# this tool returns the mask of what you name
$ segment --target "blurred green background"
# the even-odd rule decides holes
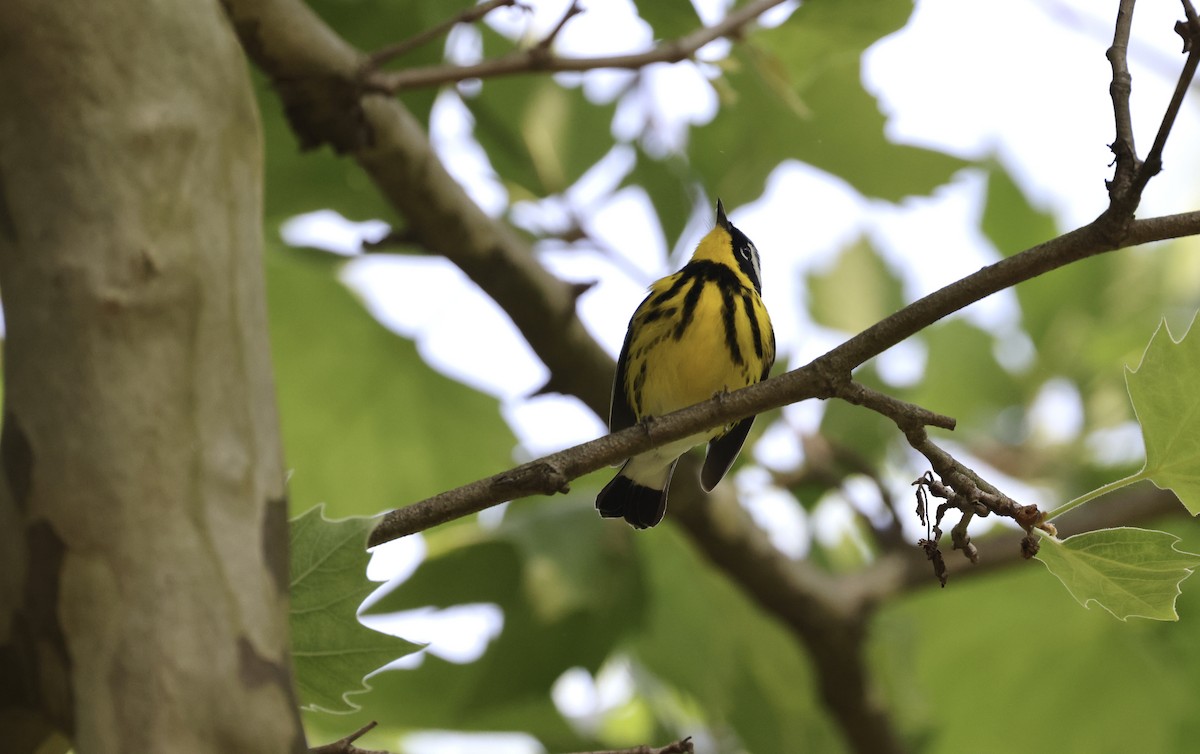
[[[437,108],[465,114],[466,139],[440,143],[445,159],[473,139],[490,168],[472,189],[526,234],[545,263],[566,277],[603,282],[579,301],[586,323],[611,352],[643,285],[677,265],[710,221],[711,200],[720,195],[764,255],[764,290],[781,336],[781,367],[796,366],[935,287],[1086,220],[1103,208],[1111,124],[1104,57],[1116,3],[988,6],[989,23],[957,26],[959,10],[947,3],[811,1],[774,10],[769,27],[703,50],[703,61],[622,74],[529,75],[406,93],[400,99],[437,132]],[[818,698],[811,659],[793,635],[716,568],[672,522],[643,533],[595,517],[591,502],[608,473],[578,479],[566,497],[518,501],[502,513],[441,526],[405,546],[421,564],[397,578],[369,609],[373,614],[485,604],[501,619],[469,662],[427,653],[416,666],[379,672],[348,717],[310,710],[304,717],[314,743],[333,740],[371,719],[381,723],[359,746],[411,751],[568,752],[695,738],[698,752],[846,751],[845,737]],[[392,332],[372,314],[387,288],[346,284],[392,264],[392,274],[417,275],[412,248],[364,258],[286,245],[276,230],[291,217],[330,208],[348,220],[402,224],[352,162],[325,150],[299,154],[273,91],[258,81],[267,144],[268,268],[272,336],[294,515],[323,502],[330,517],[369,516],[496,472],[562,441],[532,438],[596,434],[600,423],[569,412],[549,421],[510,387],[480,391],[426,363],[420,334]],[[1200,589],[1185,581],[1177,623],[1119,622],[1100,609],[1083,610],[1039,562],[1013,561],[985,572],[954,576],[944,591],[932,579],[887,601],[870,621],[866,660],[873,691],[908,750],[926,752],[1186,752],[1200,735]],[[1200,304],[1197,242],[1193,239],[1095,258],[1026,284],[929,329],[857,373],[869,385],[959,419],[952,447],[1007,492],[1049,506],[1138,469],[1142,460],[1123,379],[1163,316],[1181,334]],[[786,551],[839,574],[859,571],[887,548],[877,529],[918,537],[909,482],[927,468],[885,420],[838,402],[762,415],[738,469],[737,491]],[[561,54],[680,36],[724,12],[720,3],[644,0],[636,5],[591,3],[559,36]],[[468,5],[460,1],[310,0],[322,17],[353,44],[370,51],[428,28]],[[408,54],[396,66],[429,65],[450,56],[495,56],[541,37],[566,6],[532,1],[537,14],[514,11]],[[1146,143],[1180,62],[1170,30],[1141,18],[1132,54],[1140,143]],[[1197,108],[1192,98],[1168,148],[1162,191],[1148,193],[1141,216],[1196,207]],[[529,353],[478,359],[478,378],[531,368]],[[464,283],[435,291],[443,320],[482,293]],[[428,345],[462,354],[487,353],[464,320],[453,338]],[[697,97],[673,102],[665,68],[685,68]],[[427,730],[526,734],[515,739],[406,738]],[[1155,520],[1198,552],[1200,535],[1190,518]],[[1079,143],[1089,144],[1087,174],[1070,170]],[[653,217],[651,225],[592,222],[609,217]],[[481,632],[446,619],[438,631]],[[912,91],[891,95],[885,84],[899,81]],[[1005,559],[982,540],[984,558]]]

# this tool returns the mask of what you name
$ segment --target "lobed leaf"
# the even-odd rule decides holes
[[[1126,372],[1127,388],[1142,430],[1147,461],[1141,475],[1149,478],[1160,488],[1172,490],[1192,515],[1200,515],[1200,425],[1196,422],[1200,413],[1200,392],[1195,385],[1200,370],[1200,337],[1188,337],[1191,327],[1176,341],[1164,319],[1155,331],[1137,368]]]
[[[1122,621],[1132,616],[1161,620],[1178,620],[1175,603],[1180,591],[1180,584],[1200,563],[1200,555],[1179,550],[1175,546],[1181,538],[1166,532],[1126,527],[1087,532],[1063,539],[1044,537],[1038,557],[1085,608],[1094,601]]]
[[[387,663],[419,649],[419,645],[368,628],[357,620],[357,608],[376,585],[365,577],[369,555],[366,550],[367,537],[374,523],[370,518],[358,518],[330,521],[323,516],[323,506],[317,506],[291,521],[291,605],[290,622],[294,665],[301,705],[306,708],[346,714],[359,708],[348,695],[369,691],[364,677]]]

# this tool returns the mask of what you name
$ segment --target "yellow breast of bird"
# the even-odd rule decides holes
[[[718,392],[735,390],[759,382],[765,366],[773,361],[773,339],[764,307],[756,292],[741,286],[722,286],[702,276],[688,279],[684,271],[658,282],[635,315],[629,348],[626,391],[636,417],[657,416],[709,399]]]

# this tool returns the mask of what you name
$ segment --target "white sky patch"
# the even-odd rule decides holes
[[[798,468],[803,461],[804,455],[798,436],[794,429],[784,421],[775,421],[767,428],[751,448],[754,459],[760,464],[770,469],[781,471]]]
[[[423,534],[418,533],[397,539],[372,548],[371,552],[372,556],[366,572],[367,578],[372,581],[404,580],[411,576],[424,558],[427,550]],[[368,607],[374,601],[374,595],[363,604]]]
[[[370,312],[387,327],[415,341],[424,360],[436,370],[471,387],[502,399],[525,397],[545,383],[548,372],[503,310],[450,261],[441,257],[420,257],[371,255],[354,261],[343,270],[342,280],[362,295]]]
[[[1027,415],[1028,428],[1031,438],[1038,443],[1051,445],[1067,443],[1074,440],[1083,429],[1085,417],[1083,403],[1077,387],[1070,381],[1064,378],[1055,378],[1044,383],[1028,410]]]
[[[896,345],[876,357],[874,362],[881,379],[892,387],[903,388],[915,386],[923,378],[928,356],[928,348],[921,342],[914,340],[907,340]]]
[[[438,95],[430,114],[430,140],[436,153],[446,169],[479,207],[491,217],[499,217],[508,208],[508,195],[491,165],[486,152],[473,137],[474,118],[457,94],[450,90],[445,90]]]
[[[584,219],[584,228],[604,252],[620,259],[619,265],[638,275],[634,283],[644,290],[649,284],[669,271],[665,263],[668,254],[667,241],[644,188],[634,186],[621,189],[612,195],[608,201],[597,207],[592,215]]]
[[[822,546],[832,550],[847,542],[852,544],[864,560],[869,559],[870,551],[856,523],[856,514],[853,507],[848,503],[839,490],[835,489],[825,494],[813,509],[810,517],[815,536]]]
[[[712,86],[694,63],[681,62],[674,64],[660,64],[648,68],[642,83],[640,100],[656,127],[653,132],[653,139],[648,139],[645,146],[650,154],[660,156],[686,148],[688,126],[708,123],[715,117],[718,107],[717,95]]]
[[[871,240],[889,264],[890,269],[901,272],[906,300],[916,300],[999,260],[999,255],[977,227],[984,197],[985,177],[980,171],[965,171],[927,197],[912,197],[897,205],[879,203],[873,204]],[[990,330],[1019,322],[1020,311],[1014,291],[1007,289],[965,308],[963,315],[976,324]]]
[[[774,486],[767,471],[761,468],[745,467],[734,476],[739,501],[759,527],[766,532],[773,545],[788,557],[801,558],[808,553],[810,532],[805,512],[790,493]]]
[[[364,241],[374,241],[383,238],[389,231],[389,225],[381,220],[354,222],[346,219],[338,212],[326,209],[298,215],[285,220],[280,227],[280,235],[288,245],[314,247],[344,256],[353,256],[359,253]]]
[[[875,481],[863,475],[851,475],[845,479],[841,487],[843,497],[859,512],[865,516],[877,527],[882,527],[892,520],[892,511],[886,504]],[[908,506],[903,506],[900,512],[907,510]]]
[[[1029,335],[1017,327],[1001,327],[997,337],[993,344],[993,354],[999,364],[1012,374],[1022,374],[1033,367],[1037,354],[1036,347]]]
[[[825,402],[821,401],[806,401],[801,403],[788,404],[781,409],[782,414],[788,425],[794,428],[798,435],[809,434],[814,434],[818,431],[823,418]]]
[[[600,728],[604,718],[607,714],[631,700],[635,691],[635,684],[630,661],[622,655],[605,662],[596,677],[581,667],[569,668],[555,682],[551,690],[551,697],[560,713],[589,734],[595,734]]]
[[[1050,10],[1038,0],[1016,0],[1005,4],[1003,13],[987,14],[986,29],[980,29],[978,7],[953,0],[921,0],[905,29],[875,44],[864,57],[863,80],[888,116],[887,134],[898,142],[927,146],[974,159],[996,152],[1036,203],[1052,207],[1066,228],[1091,221],[1108,203],[1103,181],[1111,176],[1109,144],[1114,136],[1111,98],[1107,95],[1112,71],[1103,54],[1111,42],[1114,7],[1077,0],[1065,0]],[[1141,150],[1148,149],[1182,62],[1178,38],[1171,30],[1181,8],[1169,3],[1139,5],[1133,26],[1134,40],[1129,60],[1133,81],[1133,115],[1136,140]],[[1172,177],[1160,176],[1150,183],[1142,213],[1167,206],[1155,199],[1179,194],[1166,187],[1193,180],[1183,170]],[[1176,134],[1196,133],[1197,115],[1194,105],[1176,127]],[[1096,24],[1078,23],[1078,17],[1097,19]],[[1011,44],[1014,39],[1022,40],[1016,55]]]
[[[1140,425],[1135,421],[1129,421],[1114,427],[1097,430],[1090,432],[1085,441],[1089,457],[1092,462],[1102,465],[1112,466],[1136,463],[1145,459],[1144,440]]]
[[[491,642],[501,633],[504,623],[503,613],[499,606],[491,603],[471,603],[440,609],[430,607],[382,615],[364,615],[359,618],[368,627],[418,643],[427,644],[425,651],[447,661],[459,664],[474,662],[482,656]],[[420,664],[423,654],[418,652],[401,659],[399,667],[414,667]]]
[[[528,400],[507,402],[502,407],[502,413],[520,442],[520,456],[528,460],[561,450],[596,438],[607,433],[607,425],[577,398],[555,394],[539,396]]]
[[[424,731],[407,735],[403,739],[404,754],[478,754],[483,751],[489,754],[544,754],[545,750],[534,737],[526,733],[516,732],[461,733],[448,731]]]
[[[812,347],[813,330],[807,307],[805,276],[818,266],[832,261],[840,251],[859,236],[868,206],[858,193],[843,181],[803,163],[788,160],[771,172],[764,195],[750,204],[730,208],[730,219],[754,242],[760,253],[762,267],[763,299],[771,315],[777,342],[777,361],[790,353],[805,361],[825,352]]]

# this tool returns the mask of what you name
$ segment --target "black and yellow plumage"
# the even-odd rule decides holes
[[[688,264],[679,271],[655,282],[631,319],[618,364],[614,382],[609,425],[613,433],[650,417],[659,416],[708,399],[720,392],[735,390],[758,382],[767,376],[775,358],[774,332],[762,301],[759,256],[753,243],[729,221],[719,200],[716,225],[700,242]],[[603,517],[622,517],[635,528],[649,528],[660,522],[664,516],[669,483],[679,456],[695,445],[708,441],[707,455],[700,477],[704,490],[712,490],[730,468],[744,442],[753,421],[752,416],[730,426],[693,436],[629,459],[597,497],[596,506]]]

